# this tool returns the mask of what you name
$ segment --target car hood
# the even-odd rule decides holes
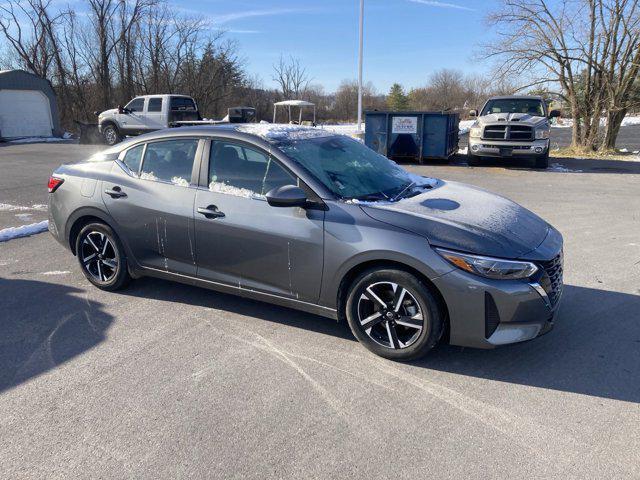
[[[506,258],[519,258],[537,248],[549,233],[550,225],[538,216],[514,202],[485,190],[461,183],[440,181],[437,187],[424,193],[392,203],[369,203],[361,206],[365,213],[377,220],[408,230],[425,237],[432,245],[476,254]]]
[[[118,114],[118,109],[116,108],[112,109],[109,109],[104,111],[99,114],[101,116],[109,116]]]
[[[513,122],[517,124],[531,126],[537,126],[546,123],[547,119],[546,117],[533,115],[522,113],[499,113],[495,114],[491,114],[482,116],[478,118],[479,125],[484,125],[496,123],[503,124],[506,122]]]

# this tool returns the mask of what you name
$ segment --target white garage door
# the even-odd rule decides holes
[[[49,99],[43,92],[27,90],[12,90],[2,89],[0,93],[0,136],[5,138],[37,136],[44,136],[48,137],[52,135],[52,120]]]

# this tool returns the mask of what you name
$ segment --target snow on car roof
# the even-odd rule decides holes
[[[235,129],[239,132],[255,135],[269,141],[301,140],[334,136],[340,135],[334,132],[318,128],[284,124],[258,123],[260,124],[244,124],[238,125]]]

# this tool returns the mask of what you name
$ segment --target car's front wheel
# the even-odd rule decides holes
[[[103,134],[106,145],[112,146],[116,144],[121,141],[121,136],[119,131],[117,127],[110,123],[103,127]]]
[[[443,320],[436,298],[427,286],[417,277],[406,271],[390,269],[365,271],[354,281],[349,291],[346,304],[346,314],[349,325],[354,335],[368,349],[380,356],[394,360],[405,361],[421,357],[434,347],[441,337],[443,330]]]
[[[546,153],[535,158],[535,168],[538,169],[547,169],[549,165],[549,152],[548,149]]]
[[[76,254],[84,275],[92,284],[101,289],[111,291],[120,289],[127,285],[131,278],[128,272],[127,262],[122,245],[114,231],[104,223],[91,223],[82,228],[76,240]]]

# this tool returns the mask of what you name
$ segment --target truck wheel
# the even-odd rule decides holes
[[[477,166],[480,164],[479,157],[475,155],[468,153],[467,156],[467,164],[470,166]]]
[[[106,145],[112,146],[120,142],[122,138],[116,126],[112,124],[108,124],[103,127],[103,134]]]
[[[538,169],[547,169],[549,165],[549,152],[547,151],[546,153],[535,158],[535,168]]]

